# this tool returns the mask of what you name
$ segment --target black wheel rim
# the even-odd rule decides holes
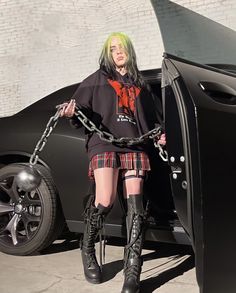
[[[36,189],[30,192],[27,192],[20,190],[16,183],[15,178],[17,174],[7,175],[0,176],[0,243],[6,246],[10,246],[15,247],[24,245],[32,240],[32,239],[37,233],[41,224],[43,212],[42,199],[39,188]]]

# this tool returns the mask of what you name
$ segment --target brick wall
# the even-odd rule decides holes
[[[211,27],[212,42],[217,45],[214,36],[218,31],[228,39],[232,40],[235,33],[236,25],[235,15],[236,9],[236,4],[235,0],[208,1],[204,0],[180,0],[176,1],[158,0],[117,0],[114,5],[114,0],[40,0],[36,1],[26,0],[0,0],[0,116],[7,116],[15,113],[37,100],[60,88],[80,81],[97,68],[99,55],[104,41],[109,33],[115,31],[122,31],[128,34],[133,41],[138,58],[139,69],[147,69],[160,67],[163,50],[169,51],[180,56],[194,58],[196,54],[189,52],[204,50],[199,44],[204,40],[202,33],[198,34],[199,40],[192,44],[188,41],[197,25],[204,23],[203,30],[206,26]],[[212,58],[220,52],[215,51]],[[181,38],[182,31],[186,31]],[[160,18],[157,22],[156,15]]]

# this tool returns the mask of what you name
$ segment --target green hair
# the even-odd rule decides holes
[[[106,71],[107,74],[113,79],[115,78],[116,74],[115,64],[112,57],[111,50],[111,41],[113,37],[115,37],[119,38],[128,58],[125,66],[129,76],[133,79],[134,83],[139,86],[143,86],[144,82],[142,77],[139,71],[137,66],[136,55],[133,45],[129,37],[125,34],[121,32],[114,32],[109,35],[104,44],[103,47],[99,60],[100,68]]]

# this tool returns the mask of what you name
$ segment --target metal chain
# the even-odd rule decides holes
[[[168,155],[167,151],[163,149],[162,145],[160,144],[156,141],[154,141],[154,146],[159,149],[159,155],[162,159],[163,161],[167,162],[168,160]]]
[[[115,138],[112,134],[105,131],[102,131],[90,120],[88,118],[82,111],[77,108],[75,114],[80,122],[84,125],[83,126],[91,132],[94,132],[98,134],[101,140],[108,142],[114,143],[121,146],[130,146],[142,143],[147,139],[153,139],[160,136],[161,132],[161,128],[160,126],[151,130],[143,135],[139,137],[135,138],[127,137]]]
[[[39,157],[39,154],[43,149],[46,143],[49,136],[53,130],[56,126],[58,122],[59,116],[60,118],[61,107],[58,107],[57,111],[54,116],[52,116],[49,120],[43,133],[43,134],[40,139],[37,143],[33,153],[30,158],[30,162],[29,160],[30,165],[34,165],[36,164]]]
[[[112,143],[114,143],[120,146],[130,146],[139,144],[143,142],[148,139],[153,139],[155,147],[159,149],[159,154],[163,161],[167,161],[168,157],[167,153],[163,148],[157,141],[161,134],[161,128],[160,126],[153,129],[141,136],[136,138],[127,137],[115,138],[111,133],[104,131],[100,130],[81,110],[76,107],[75,115],[85,128],[91,132],[95,132],[99,136],[101,140]],[[39,153],[43,150],[49,136],[57,124],[59,119],[61,110],[63,106],[61,105],[56,106],[57,110],[54,116],[50,118],[42,135],[35,148],[33,153],[30,158],[30,165],[35,165],[39,157]]]
[[[137,138],[126,137],[116,138],[110,133],[106,132],[107,131],[102,131],[98,128],[96,126],[81,110],[76,107],[76,111],[75,114],[80,122],[84,125],[85,128],[92,132],[94,132],[98,134],[101,140],[108,142],[117,144],[121,146],[130,146],[142,143],[146,140],[149,139],[153,139],[154,143],[154,146],[159,149],[159,154],[163,161],[168,161],[168,154],[158,142],[156,138],[160,138],[161,132],[161,126],[160,126],[149,131],[143,135]]]

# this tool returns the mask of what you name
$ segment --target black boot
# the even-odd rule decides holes
[[[89,283],[97,284],[102,282],[102,274],[101,269],[97,262],[95,248],[95,241],[99,232],[102,228],[105,217],[111,209],[110,207],[105,207],[100,204],[96,208],[93,203],[94,202],[90,202],[90,204],[85,211],[85,227],[82,246],[82,258],[84,270],[85,277]]]
[[[124,282],[122,290],[122,293],[136,293],[140,292],[140,279],[141,269],[142,265],[141,254],[143,243],[144,234],[145,212],[143,206],[143,199],[141,194],[137,195],[130,195],[127,201],[127,208],[128,208],[126,220],[127,232],[127,244],[125,248],[124,267]]]

